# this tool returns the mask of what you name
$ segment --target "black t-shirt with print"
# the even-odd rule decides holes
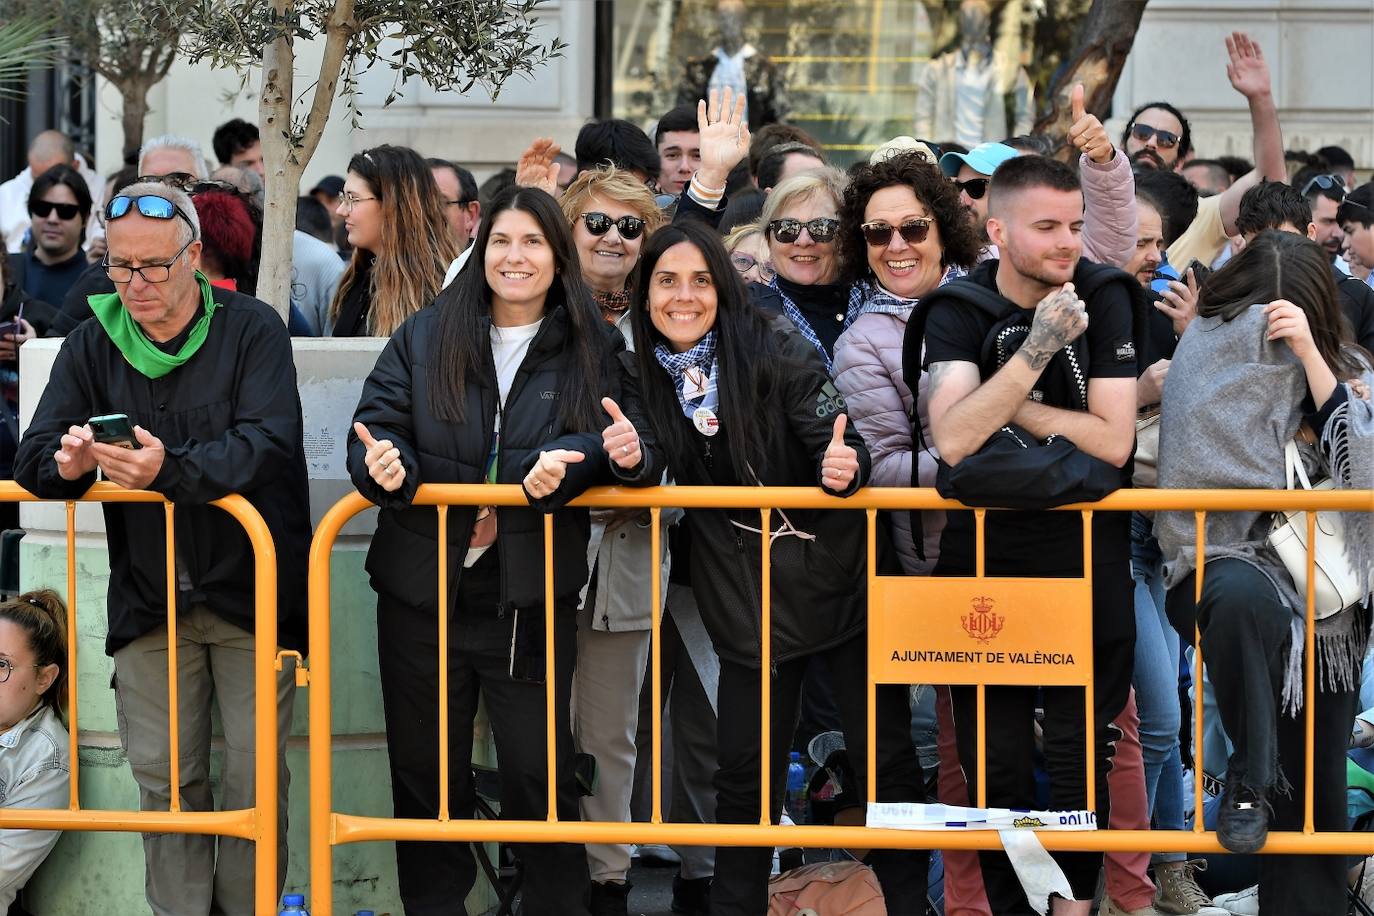
[[[1081,516],[1068,512],[1027,512],[989,511],[986,517],[986,572],[990,575],[1081,575],[1083,550]],[[1096,378],[1136,378],[1136,361],[1131,296],[1123,283],[1109,282],[1094,293],[1087,303],[1089,322],[1086,338],[1087,365],[1081,367],[1086,381]],[[925,366],[950,360],[981,364],[985,340],[997,321],[987,312],[951,297],[939,296],[931,305],[925,327]],[[941,570],[972,573],[975,561],[974,520],[972,511],[949,512],[941,541]],[[1123,561],[1129,558],[1129,512],[1096,513],[1093,517],[1094,564]],[[1055,365],[1065,358],[1061,354],[1049,364],[1032,390],[1031,397],[1051,407],[1080,409],[1079,397],[1068,375]],[[958,283],[975,283],[996,292],[997,260],[990,260]],[[997,367],[981,366],[985,381]],[[1123,481],[1129,486],[1130,464],[1123,471]],[[1034,310],[1025,310],[1028,325]]]

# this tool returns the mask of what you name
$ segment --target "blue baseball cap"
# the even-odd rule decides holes
[[[951,179],[957,175],[962,164],[966,164],[972,169],[982,175],[991,176],[1000,164],[1021,154],[1017,150],[1000,142],[989,142],[978,145],[967,153],[947,152],[940,159],[941,170]]]

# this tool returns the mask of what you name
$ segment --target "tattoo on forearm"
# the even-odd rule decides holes
[[[1018,350],[1016,355],[1021,356],[1034,371],[1042,371],[1053,357],[1057,351],[1046,348],[1042,345],[1037,345],[1032,339],[1028,339],[1024,345]]]

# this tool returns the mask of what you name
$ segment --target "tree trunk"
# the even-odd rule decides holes
[[[264,47],[261,96],[259,110],[261,140],[264,162],[266,166],[263,240],[257,293],[259,298],[273,306],[286,322],[289,316],[296,199],[305,164],[295,160],[290,144],[293,85],[294,52],[289,36],[283,35]],[[273,0],[273,7],[281,17],[288,6],[286,0]]]
[[[1086,15],[1072,56],[1061,69],[1058,77],[1045,95],[1043,112],[1032,132],[1046,135],[1055,141],[1060,158],[1065,158],[1071,150],[1066,141],[1068,130],[1072,126],[1070,98],[1074,84],[1081,83],[1085,86],[1085,110],[1101,118],[1109,106],[1126,59],[1132,46],[1148,0],[1095,0]]]
[[[149,85],[146,81],[135,78],[125,78],[118,85],[122,101],[123,158],[125,162],[137,156],[142,146],[145,120],[149,109],[147,98]]]

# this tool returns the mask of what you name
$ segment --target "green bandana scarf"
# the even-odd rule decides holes
[[[93,312],[111,339],[131,366],[146,377],[154,379],[163,377],[189,360],[203,345],[208,336],[212,315],[221,305],[213,300],[212,288],[207,277],[198,270],[195,275],[200,288],[204,312],[194,325],[186,342],[176,354],[166,353],[151,342],[123,305],[118,293],[113,293],[88,296],[88,302]]]

